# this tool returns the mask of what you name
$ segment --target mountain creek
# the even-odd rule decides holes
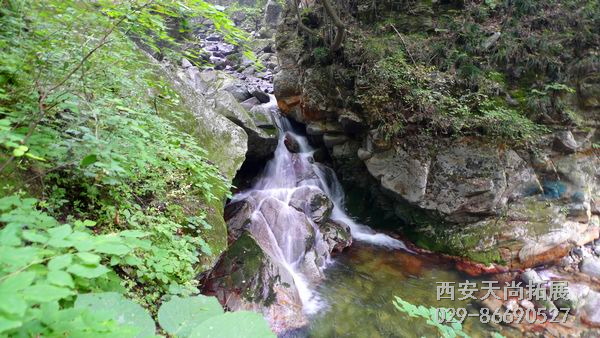
[[[0,14],[7,46],[0,75],[0,137],[1,173],[0,256],[0,336],[111,336],[136,337],[312,337],[600,337],[600,66],[599,3],[585,0],[551,1],[234,0],[121,2],[52,2],[50,6],[10,0]],[[62,59],[87,50],[72,66]],[[86,20],[101,22],[88,37]]]
[[[326,119],[314,122],[293,107],[303,93],[293,94],[296,68],[286,64],[289,51],[271,45],[270,34],[263,31],[257,58],[269,61],[266,71],[257,71],[252,64],[229,62],[226,55],[236,49],[212,35],[204,40],[216,69],[238,80],[220,87],[232,94],[251,117],[237,112],[224,114],[248,132],[248,156],[238,175],[238,190],[225,209],[229,246],[214,268],[202,277],[203,293],[216,296],[228,310],[249,309],[262,312],[280,337],[410,337],[435,336],[438,330],[421,319],[413,319],[394,307],[394,297],[429,308],[464,308],[469,314],[463,324],[464,332],[473,337],[490,337],[496,334],[516,338],[526,333],[559,336],[581,334],[595,325],[598,296],[593,268],[563,278],[565,271],[578,270],[578,264],[598,266],[593,240],[598,237],[598,216],[586,218],[587,226],[570,222],[563,212],[549,211],[549,204],[572,188],[551,178],[539,182],[535,171],[513,150],[498,151],[487,145],[462,143],[442,145],[438,154],[429,159],[419,149],[423,144],[390,152],[382,139],[373,134],[357,147],[353,143],[362,127],[360,118],[347,111],[335,112],[339,122]],[[513,299],[459,300],[438,299],[437,289],[441,282],[453,282],[457,290],[460,283],[492,281],[498,282],[500,299],[506,282],[522,282],[522,288],[531,279],[548,289],[550,280],[567,280],[573,285],[568,300],[558,304],[572,309],[566,323],[546,323],[536,311],[537,323],[480,323],[479,310],[486,308],[496,311],[545,308],[551,318],[554,305]],[[480,222],[480,229],[463,234],[449,233],[437,240],[467,244],[443,254],[421,247],[419,237],[395,230],[404,228],[406,218],[389,217],[389,197],[400,194],[404,203],[391,208],[437,209],[449,216],[434,218],[434,222],[471,222],[486,213],[487,204],[522,199],[521,204],[514,203],[516,216],[505,225]],[[375,192],[363,183],[351,184],[352,195],[347,195],[335,172],[347,176],[365,175],[380,178],[385,202],[368,199]],[[578,143],[573,136],[558,133],[553,144],[556,150]],[[214,77],[215,70],[195,70],[188,77],[198,79]],[[514,235],[496,234],[494,227],[514,228]],[[581,159],[592,166],[598,176],[598,161],[592,156]],[[424,186],[437,192],[438,196],[420,197]],[[494,259],[493,247],[500,247],[500,260],[488,261],[488,254]],[[546,222],[557,223],[545,240]],[[569,250],[565,243],[577,243],[575,251]],[[517,253],[519,262],[504,257]],[[208,86],[197,80],[196,89]],[[526,245],[514,243],[521,236]],[[354,151],[353,159],[348,160],[348,151]],[[188,72],[196,67],[184,63]],[[217,93],[217,105],[224,96]],[[406,206],[406,200],[419,206]],[[368,185],[378,185],[373,179]]]

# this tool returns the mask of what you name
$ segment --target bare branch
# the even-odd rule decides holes
[[[336,35],[334,41],[330,47],[333,52],[339,49],[345,37],[346,28],[344,23],[342,22],[337,13],[333,7],[330,0],[321,0],[327,13],[332,19],[334,24],[337,28]]]

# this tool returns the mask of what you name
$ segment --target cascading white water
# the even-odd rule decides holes
[[[330,219],[345,224],[350,227],[352,237],[357,240],[394,249],[401,249],[408,250],[403,242],[383,234],[377,233],[368,227],[358,223],[348,216],[344,210],[344,192],[333,170],[321,164],[315,163],[312,157],[315,150],[309,144],[306,138],[294,132],[292,125],[288,120],[277,113],[273,113],[273,117],[279,130],[279,141],[273,158],[267,164],[263,172],[251,189],[237,194],[233,198],[233,202],[251,197],[259,202],[253,216],[253,223],[267,225],[267,241],[263,245],[272,255],[278,259],[280,264],[288,270],[293,279],[301,299],[304,313],[313,314],[323,307],[323,303],[318,296],[312,291],[307,277],[303,272],[304,250],[301,238],[296,238],[299,230],[293,226],[297,223],[294,214],[298,212],[289,205],[292,194],[301,187],[310,186],[316,187],[323,191],[333,203],[333,209]],[[267,220],[261,212],[263,203],[268,200],[273,204],[273,199],[277,200],[276,204],[278,208],[276,220]],[[298,143],[299,153],[293,154],[289,152],[285,144],[286,133]],[[318,226],[314,222],[310,221],[315,233],[315,247],[325,245]],[[330,261],[328,255],[326,261]],[[325,267],[325,263],[320,269]]]

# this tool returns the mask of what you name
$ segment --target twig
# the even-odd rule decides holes
[[[396,28],[392,23],[391,26],[395,31],[400,38],[408,54],[411,59],[412,62],[416,67],[416,63],[402,35]]]
[[[315,32],[303,24],[301,18],[299,11],[299,9],[298,0],[294,0],[294,6],[298,24],[298,27],[307,32],[311,34],[316,34]]]
[[[327,13],[332,19],[334,24],[337,28],[336,35],[334,41],[330,47],[332,51],[336,51],[340,48],[345,36],[346,30],[345,24],[341,20],[332,5],[329,0],[321,0]]]

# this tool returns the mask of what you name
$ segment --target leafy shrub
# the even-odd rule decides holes
[[[159,310],[158,324],[169,334],[179,337],[196,337],[207,338],[211,337],[228,338],[259,338],[275,337],[262,316],[256,313],[245,311],[241,311],[225,314],[215,297],[196,296],[183,298],[176,297],[169,301],[164,303]],[[148,337],[154,334],[156,325],[150,316],[143,308],[131,301],[124,298],[119,293],[93,293],[80,295],[75,303],[75,308],[91,308],[103,315],[108,316],[122,326],[132,328],[138,338]]]
[[[151,243],[144,239],[148,233],[133,230],[129,230],[101,235],[95,235],[88,229],[96,224],[91,221],[75,221],[73,225],[60,223],[52,217],[35,209],[36,199],[22,199],[15,196],[0,198],[0,220],[4,225],[0,233],[0,315],[0,334],[4,331],[48,335],[52,333],[68,332],[73,328],[65,325],[63,316],[84,316],[83,312],[59,310],[59,303],[70,304],[77,293],[83,291],[112,290],[120,289],[119,278],[110,267],[117,266],[121,269],[137,268],[141,262],[138,256],[140,250],[147,250]],[[100,329],[90,324],[86,329],[93,330]],[[86,322],[73,325],[84,325],[81,329],[85,328]]]
[[[136,336],[115,318],[88,310],[81,293],[116,292],[125,294],[155,314],[161,300],[172,295],[188,295],[197,293],[196,275],[202,270],[201,259],[215,253],[205,234],[213,227],[206,219],[229,195],[230,183],[206,157],[206,152],[194,137],[174,127],[188,122],[180,122],[179,97],[157,75],[157,66],[135,47],[128,35],[153,52],[172,56],[178,63],[182,54],[166,53],[165,48],[178,43],[169,34],[168,20],[194,15],[209,18],[229,41],[239,42],[246,39],[224,14],[205,1],[56,1],[6,0],[0,9],[0,116],[0,173],[2,180],[0,206],[0,333],[12,336]],[[132,302],[113,295],[102,301],[111,303]]]

